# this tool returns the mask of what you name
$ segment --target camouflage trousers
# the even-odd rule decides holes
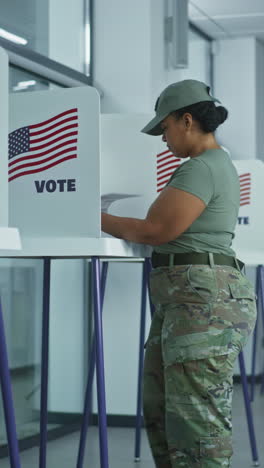
[[[233,367],[239,353],[246,342],[255,325],[256,315],[255,295],[252,285],[242,273],[232,267],[226,266],[184,265],[185,266],[159,267],[151,272],[150,285],[152,300],[155,306],[155,312],[146,346],[143,388],[143,403],[145,424],[153,456],[157,468],[203,468],[230,467],[232,452],[232,421],[231,414],[233,383]]]

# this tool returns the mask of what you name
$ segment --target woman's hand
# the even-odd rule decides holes
[[[181,235],[201,214],[205,210],[206,204],[201,199],[189,193],[179,189],[171,187],[166,187],[151,206],[145,219],[130,218],[115,216],[106,213],[102,213],[102,231],[112,235],[112,236],[134,242],[147,244],[155,246],[172,241]]]

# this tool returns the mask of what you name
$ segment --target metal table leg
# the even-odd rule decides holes
[[[97,387],[98,413],[99,430],[100,440],[100,452],[101,468],[109,468],[108,457],[107,425],[106,414],[105,380],[104,369],[103,335],[101,309],[101,297],[100,272],[99,257],[92,257],[93,283],[94,313],[95,340],[96,354],[96,365]]]
[[[148,288],[149,300],[150,310],[151,318],[153,318],[154,313],[155,309],[154,305],[151,300],[150,291],[150,285],[149,283],[150,275],[152,268],[151,258],[147,258],[148,273],[147,277],[148,283]]]
[[[251,371],[250,400],[252,402],[254,401],[255,387],[255,382],[256,378],[255,374],[256,362],[257,338],[258,327],[259,325],[259,315],[260,307],[262,307],[262,302],[260,297],[261,295],[260,290],[261,286],[261,282],[260,273],[261,266],[260,265],[257,267],[256,276],[256,284],[257,306],[257,318],[256,323],[253,334],[253,347],[252,352]]]
[[[239,360],[240,370],[242,382],[244,398],[248,428],[249,433],[252,456],[254,466],[259,466],[257,448],[255,434],[253,419],[251,405],[250,403],[248,390],[246,374],[244,360],[244,356],[242,350],[239,355]]]
[[[142,422],[142,380],[143,372],[144,350],[145,333],[146,315],[146,309],[147,289],[149,268],[148,265],[148,259],[145,259],[143,266],[142,283],[141,303],[140,326],[139,354],[138,377],[137,402],[136,428],[135,437],[135,453],[134,458],[136,462],[140,461],[141,432]]]
[[[43,304],[42,327],[42,347],[41,370],[41,399],[40,422],[40,440],[39,463],[39,468],[46,468],[47,433],[47,412],[48,390],[48,369],[49,347],[49,324],[50,302],[50,282],[51,258],[45,258],[44,261],[43,292]]]
[[[261,310],[260,308],[261,313],[263,330],[264,330],[264,266],[260,264],[259,269],[260,271],[259,288],[261,299]],[[262,394],[264,390],[264,369],[263,369],[261,377],[261,388],[260,390]],[[264,341],[264,337],[262,337],[263,342]]]
[[[10,466],[12,468],[21,468],[18,443],[16,429],[14,408],[12,394],[11,382],[9,370],[7,350],[4,328],[4,324],[1,303],[0,301],[0,378],[1,388],[3,400],[3,404],[5,419],[8,443],[9,450]]]
[[[91,408],[92,388],[94,376],[95,364],[95,338],[93,335],[93,339],[91,349],[89,368],[88,375],[84,406],[82,425],[81,429],[79,446],[77,462],[76,468],[81,468],[83,467],[85,451],[85,446],[88,428],[89,426],[89,419],[91,412]],[[103,262],[101,278],[101,306],[103,311],[103,306],[105,290],[107,276],[108,266],[108,262]]]

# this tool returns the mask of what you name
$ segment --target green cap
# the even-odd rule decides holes
[[[151,135],[161,135],[163,132],[160,125],[163,120],[172,112],[185,107],[199,102],[210,101],[221,102],[209,94],[210,89],[211,88],[204,83],[196,80],[189,80],[191,79],[177,82],[170,85],[162,92],[157,100],[155,107],[156,116],[142,129],[142,132]]]

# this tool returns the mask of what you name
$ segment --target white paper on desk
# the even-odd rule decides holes
[[[123,199],[134,197],[139,197],[142,195],[135,194],[115,193],[109,193],[101,196],[101,212],[107,212],[111,204],[116,201]]]

